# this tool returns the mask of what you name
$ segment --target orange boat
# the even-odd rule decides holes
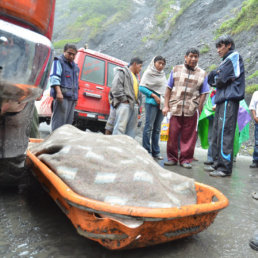
[[[136,207],[113,205],[103,202],[94,200],[77,194],[69,187],[51,170],[34,155],[29,150],[27,153],[27,163],[32,169],[33,173],[43,187],[71,221],[79,234],[98,242],[105,247],[112,250],[119,249],[143,247],[158,244],[189,236],[200,232],[208,227],[214,220],[218,212],[222,209],[228,206],[228,199],[220,192],[216,189],[207,185],[199,183],[195,183],[197,196],[197,204],[185,206],[178,208],[154,208]],[[129,226],[124,222],[131,219],[138,222],[136,226]],[[31,139],[32,142],[39,142],[42,140],[36,139]]]

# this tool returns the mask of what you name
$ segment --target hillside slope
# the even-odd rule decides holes
[[[228,25],[226,32],[230,32],[234,29],[228,21],[228,20],[239,16],[244,0],[188,0],[127,0],[123,1],[97,0],[57,0],[57,3],[54,32],[54,44],[57,50],[61,48],[65,42],[74,42],[79,48],[88,42],[90,48],[104,52],[127,61],[133,56],[138,55],[145,61],[146,66],[153,56],[159,54],[163,55],[168,59],[167,73],[174,64],[182,63],[185,51],[192,46],[198,47],[202,54],[200,60],[200,65],[207,70],[219,63],[219,59],[214,46],[215,38],[222,24],[223,26]],[[251,10],[254,12],[254,16],[249,19],[254,22],[252,27],[237,34],[233,35],[236,42],[237,49],[244,58],[247,72],[247,77],[255,73],[258,69],[257,37],[258,28],[257,24],[258,0],[250,0],[244,2],[253,3]],[[255,83],[256,75],[248,83],[250,84]],[[246,21],[249,25],[250,21]]]
[[[63,45],[67,42],[74,42],[79,48],[87,44],[91,48],[124,60],[128,62],[132,56],[140,56],[144,61],[145,68],[155,55],[163,55],[167,60],[166,73],[169,74],[172,66],[183,62],[186,50],[190,47],[198,47],[201,54],[199,61],[199,65],[208,71],[215,68],[220,62],[215,46],[215,39],[224,32],[232,34],[236,44],[237,49],[244,59],[246,72],[246,101],[249,105],[252,92],[258,89],[258,0],[142,0],[126,0],[122,1],[116,0],[57,0],[54,34],[54,43],[57,53],[61,53]],[[253,124],[250,131],[251,139],[248,144],[252,145],[253,139]]]

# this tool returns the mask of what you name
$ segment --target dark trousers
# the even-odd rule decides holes
[[[231,101],[229,100],[217,105],[214,119],[213,124],[212,148],[212,156],[214,161],[214,165],[215,169],[223,172],[227,174],[232,174],[233,156],[233,149],[235,132],[238,113],[239,105],[239,101]]]
[[[53,112],[51,120],[51,124],[52,130],[53,131],[65,124],[71,124],[73,123],[74,115],[74,110],[76,102],[77,101],[66,99],[65,98],[61,101],[59,101],[55,99],[53,101]]]
[[[180,164],[186,163],[191,163],[193,159],[194,152],[197,136],[197,113],[195,113],[194,116],[189,117],[183,116],[173,116],[170,118],[169,133],[169,138],[167,144],[167,154],[168,160],[178,161],[178,140],[180,137],[180,158],[179,160]]]
[[[255,135],[254,133],[255,139],[255,143],[253,155],[253,162],[258,164],[258,123],[255,123]]]

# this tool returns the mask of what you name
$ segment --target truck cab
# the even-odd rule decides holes
[[[30,132],[31,123],[34,109],[34,101],[41,96],[46,86],[51,66],[53,54],[53,49],[51,41],[53,28],[55,4],[55,0],[5,0],[0,2],[0,102],[0,186],[5,186],[17,184],[24,178],[27,173],[24,165]]]
[[[75,110],[75,125],[82,130],[89,129],[92,131],[104,131],[105,124],[109,116],[110,106],[108,97],[111,85],[113,80],[116,67],[122,67],[128,64],[121,60],[99,52],[84,48],[80,48],[75,58],[75,61],[78,65],[80,69],[79,80],[79,88],[78,101]]]

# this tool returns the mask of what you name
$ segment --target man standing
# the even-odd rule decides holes
[[[139,87],[137,77],[141,70],[143,61],[137,57],[130,60],[129,67],[118,68],[115,75],[110,92],[110,101],[115,110],[116,115],[114,124],[113,135],[125,134],[134,138],[136,134],[137,122],[138,115],[140,103],[140,98]]]
[[[79,69],[76,63],[74,63],[74,59],[77,52],[77,49],[75,45],[67,44],[64,47],[64,53],[59,57],[55,58],[53,63],[50,77],[51,95],[54,99],[53,104],[53,112],[51,121],[52,131],[56,129],[65,124],[72,124],[74,116],[74,108],[76,104],[78,97],[78,83]]]
[[[216,108],[213,126],[212,149],[212,155],[214,162],[211,168],[214,170],[209,173],[210,176],[221,177],[230,176],[232,172],[233,158],[233,147],[239,104],[240,100],[244,99],[245,89],[245,79],[244,64],[242,59],[238,52],[234,51],[235,47],[233,39],[229,36],[225,35],[220,37],[216,43],[217,52],[222,59],[222,62],[217,69],[216,69],[209,74],[208,81],[210,85],[216,87],[216,91],[215,100]]]
[[[193,161],[194,152],[197,136],[197,125],[199,114],[201,113],[206,96],[209,92],[209,87],[207,80],[206,72],[198,67],[199,52],[196,48],[191,48],[186,52],[184,64],[175,66],[171,72],[165,94],[165,105],[163,109],[163,113],[165,117],[170,109],[171,115],[169,133],[169,137],[167,145],[167,152],[168,162],[163,163],[168,166],[176,165],[178,162],[178,146],[180,143],[180,153],[179,164],[185,168],[192,168],[191,162]]]
[[[250,164],[250,168],[258,168],[258,91],[255,91],[252,96],[252,98],[249,106],[249,110],[251,110],[253,117],[255,125],[255,130],[254,128],[255,134],[254,132],[255,143],[253,155],[253,161],[251,165]]]

